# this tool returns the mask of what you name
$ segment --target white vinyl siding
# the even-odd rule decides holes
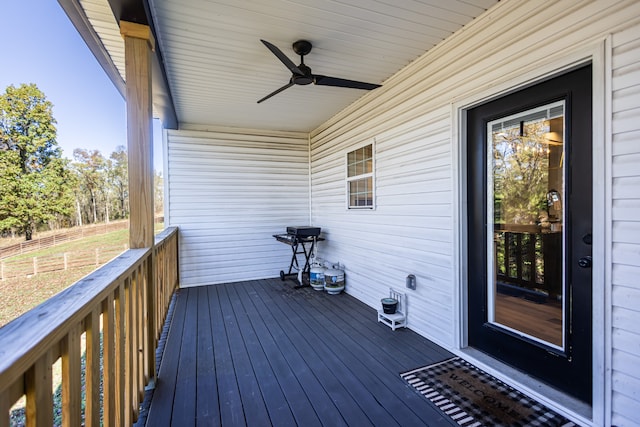
[[[320,247],[320,256],[346,265],[348,292],[376,308],[389,287],[403,288],[407,274],[417,275],[418,289],[411,294],[408,310],[412,328],[424,332],[423,325],[429,324],[428,332],[432,339],[450,346],[453,340],[451,307],[454,303],[450,292],[452,280],[452,238],[453,224],[451,220],[451,158],[449,132],[449,108],[444,108],[405,123],[403,129],[394,129],[376,134],[376,211],[344,211],[340,197],[342,156],[360,143],[358,139],[332,147],[314,145],[312,152],[312,220],[323,228],[327,241]]]
[[[309,220],[308,138],[301,134],[211,132],[193,131],[169,131],[167,137],[168,161],[168,224],[180,226],[180,278],[182,286],[214,284],[278,276],[280,270],[288,266],[291,256],[290,247],[276,241],[271,235],[283,233],[287,225],[307,225]]]
[[[610,45],[611,51],[599,53],[612,61],[606,64],[607,81],[594,81],[594,93],[601,89],[611,109],[594,104],[594,111],[609,114],[594,116],[595,127],[608,133],[594,133],[594,147],[601,147],[594,159],[594,170],[608,179],[595,203],[605,204],[607,224],[594,224],[594,229],[605,229],[607,236],[594,236],[594,264],[604,270],[605,281],[594,275],[596,328],[604,332],[593,341],[605,345],[605,360],[594,374],[596,419],[594,425],[640,426],[640,256],[640,5],[639,1],[535,1],[505,0],[412,63],[311,133],[311,147],[305,134],[214,131],[169,131],[168,136],[168,221],[181,229],[180,267],[183,287],[276,276],[289,264],[291,248],[277,242],[270,235],[283,232],[286,225],[312,225],[322,227],[325,240],[319,246],[319,257],[346,266],[346,292],[377,308],[391,286],[408,294],[408,327],[453,351],[464,341],[461,307],[465,284],[461,266],[466,253],[460,215],[464,210],[464,171],[459,170],[464,127],[456,109],[526,85],[588,59],[599,48]],[[375,139],[375,210],[345,210],[345,155]],[[414,291],[404,288],[407,274],[415,274],[418,288]]]
[[[478,101],[541,79],[560,68],[583,62],[613,34],[612,87],[605,97],[613,96],[612,139],[612,159],[593,158],[601,172],[611,160],[612,193],[604,196],[612,211],[613,247],[601,247],[598,252],[612,255],[612,263],[603,266],[613,283],[598,283],[595,304],[604,300],[602,289],[612,293],[613,305],[604,308],[605,317],[612,316],[612,348],[606,350],[612,369],[611,394],[593,403],[601,417],[619,426],[640,425],[640,284],[640,149],[640,19],[640,1],[538,2],[503,1],[388,80],[311,134],[312,223],[322,227],[327,239],[318,255],[345,264],[347,292],[376,308],[389,287],[403,288],[407,274],[417,275],[417,290],[402,289],[408,294],[408,327],[449,348],[459,347],[463,315],[458,309],[464,286],[456,271],[465,255],[464,236],[458,236],[458,197],[464,194],[463,172],[458,170],[462,138],[453,106]],[[372,212],[346,212],[342,207],[342,156],[372,138],[376,139],[376,210]],[[605,369],[593,379],[597,390],[605,390]],[[600,138],[593,146],[604,146]],[[606,342],[601,335],[594,342]],[[604,412],[610,403],[611,413]]]
[[[612,319],[612,424],[619,426],[640,425],[640,316],[640,231],[640,28],[635,26],[613,35],[612,40],[613,47],[612,58],[612,194],[613,198],[612,219]]]

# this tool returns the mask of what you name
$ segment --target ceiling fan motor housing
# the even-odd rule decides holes
[[[295,42],[294,42],[292,46],[295,53],[302,56],[306,55],[311,51],[312,47],[312,43],[306,40],[299,40]]]
[[[314,82],[314,78],[312,74],[311,69],[303,63],[298,66],[298,69],[304,73],[304,75],[298,75],[294,73],[292,77],[292,83],[299,85],[307,85]]]

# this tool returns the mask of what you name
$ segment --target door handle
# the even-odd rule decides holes
[[[578,262],[578,265],[582,268],[590,268],[592,264],[592,257],[590,256],[585,256],[581,258],[580,258]]]

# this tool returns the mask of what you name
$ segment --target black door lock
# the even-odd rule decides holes
[[[592,264],[592,257],[590,256],[585,256],[581,258],[580,258],[578,262],[578,265],[582,268],[590,268]]]

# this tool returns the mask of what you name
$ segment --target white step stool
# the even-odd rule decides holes
[[[390,288],[389,291],[389,297],[396,299],[398,303],[396,311],[394,314],[390,314],[384,313],[383,309],[378,309],[378,322],[381,322],[389,326],[393,330],[399,327],[407,327],[406,312],[406,294],[398,292]]]

